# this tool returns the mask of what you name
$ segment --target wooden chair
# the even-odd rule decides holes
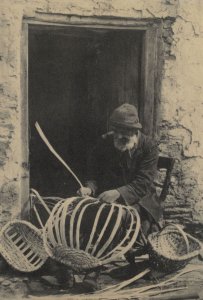
[[[170,157],[159,156],[157,167],[158,170],[162,169],[166,169],[166,175],[163,184],[161,192],[159,197],[160,203],[164,201],[165,200],[168,193],[169,185],[170,185],[171,175],[175,161],[175,159]]]

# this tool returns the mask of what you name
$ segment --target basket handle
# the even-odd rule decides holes
[[[183,237],[186,244],[187,250],[187,255],[189,252],[190,248],[188,239],[187,235],[183,230],[178,224],[171,223],[167,223],[169,224],[165,226],[162,230],[167,226],[174,226],[179,232]]]

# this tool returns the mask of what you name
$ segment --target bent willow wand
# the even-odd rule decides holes
[[[72,170],[67,164],[54,149],[50,143],[49,142],[42,130],[37,121],[35,124],[35,126],[40,136],[49,149],[56,157],[65,167],[72,175],[76,180],[82,189],[83,186],[81,182],[76,175]]]

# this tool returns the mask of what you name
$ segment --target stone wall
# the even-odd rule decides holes
[[[164,72],[162,90],[161,117],[162,121],[160,125],[161,131],[161,139],[160,150],[165,154],[177,158],[172,178],[170,193],[165,204],[165,212],[168,217],[181,222],[203,222],[203,186],[202,182],[203,160],[203,143],[201,135],[203,128],[203,93],[202,89],[203,73],[203,1],[193,1],[193,5],[188,1],[179,1],[177,5],[177,12],[172,28],[173,33],[170,51],[170,55],[165,58]]]
[[[1,68],[0,87],[0,208],[1,216],[0,220],[2,224],[19,214],[21,209],[21,197],[23,181],[26,176],[26,167],[23,161],[22,148],[23,135],[21,126],[22,122],[22,113],[21,74],[22,70],[21,61],[21,46],[22,24],[23,18],[52,18],[53,13],[56,21],[63,16],[68,20],[76,20],[81,16],[122,17],[140,19],[162,19],[163,25],[164,65],[162,75],[161,105],[160,112],[160,150],[163,155],[176,157],[177,161],[174,168],[170,192],[165,203],[165,216],[169,219],[184,222],[198,222],[203,223],[203,203],[202,199],[203,185],[203,142],[201,136],[202,132],[203,99],[202,85],[203,75],[203,1],[199,0],[136,0],[105,0],[101,1],[93,0],[71,0],[34,0],[1,0],[0,6],[1,34],[0,63]]]

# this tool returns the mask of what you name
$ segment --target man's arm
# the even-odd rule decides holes
[[[97,182],[96,177],[97,179],[97,173],[98,163],[95,157],[95,149],[94,149],[88,159],[87,168],[87,174],[85,184],[85,186],[81,188],[77,191],[77,194],[81,196],[95,196],[96,192],[98,188]]]
[[[156,144],[151,142],[146,149],[143,154],[143,157],[140,163],[139,168],[136,172],[133,181],[126,185],[117,188],[122,198],[125,200],[126,204],[131,205],[138,203],[144,196],[150,193],[152,183],[153,183],[157,170],[158,152],[158,148]]]

